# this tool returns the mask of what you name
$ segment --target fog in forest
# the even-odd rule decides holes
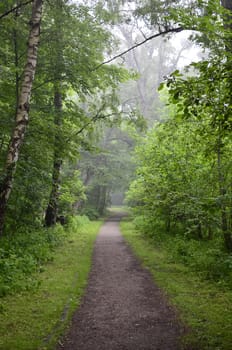
[[[115,50],[106,56],[106,61],[110,60],[116,56],[121,55],[110,63],[124,67],[134,74],[134,78],[120,85],[117,94],[119,98],[120,108],[125,115],[133,111],[142,118],[144,119],[144,129],[142,130],[138,127],[133,131],[123,130],[123,124],[118,128],[113,127],[105,129],[103,138],[104,140],[101,145],[104,155],[93,157],[96,161],[96,167],[104,168],[102,176],[109,179],[109,195],[107,201],[109,205],[123,205],[125,194],[132,179],[135,173],[135,167],[133,161],[133,153],[136,142],[135,134],[143,136],[145,131],[153,126],[156,121],[161,122],[165,120],[165,107],[167,99],[164,93],[158,91],[160,83],[164,82],[169,75],[176,70],[184,71],[185,67],[194,62],[201,60],[205,53],[190,40],[190,36],[195,34],[190,31],[185,31],[175,34],[159,36],[131,50],[132,47],[144,41],[156,32],[156,28],[149,28],[145,22],[141,19],[137,20],[133,17],[129,17],[127,23],[117,24],[111,28],[117,42],[117,46]],[[91,199],[96,203],[97,198],[101,198],[101,188],[95,189],[96,193]],[[133,10],[131,9],[127,10],[129,15]],[[122,54],[129,49],[129,52]]]

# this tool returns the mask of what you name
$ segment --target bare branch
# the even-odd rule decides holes
[[[120,57],[121,57],[129,52],[142,45],[151,40],[160,36],[172,33],[177,33],[182,31],[185,29],[182,27],[176,27],[178,28],[169,29],[165,31],[154,34],[148,37],[144,40],[134,45],[128,49],[113,57],[103,62],[94,68],[93,71],[98,69],[104,65],[109,63]]]

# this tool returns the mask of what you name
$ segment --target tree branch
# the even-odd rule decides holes
[[[21,3],[13,8],[0,15],[0,20],[5,17],[12,13],[23,6],[29,5],[28,4],[33,2],[33,0],[29,0],[23,3]]]
[[[169,29],[165,31],[154,34],[148,37],[144,40],[138,43],[133,45],[133,46],[117,55],[103,62],[94,68],[93,71],[98,69],[104,65],[109,63],[120,57],[121,57],[132,50],[133,50],[138,47],[153,39],[158,37],[164,35],[171,33],[177,33],[182,31],[185,29],[182,27],[176,27],[178,28]]]
[[[103,104],[100,109],[99,109],[94,117],[89,120],[77,131],[65,140],[67,141],[65,142],[69,142],[73,136],[77,136],[83,132],[87,127],[98,119],[102,119],[103,118],[100,114],[104,109],[105,108],[105,104]]]
[[[83,132],[88,126],[95,122],[99,120],[106,119],[112,116],[117,115],[124,113],[123,111],[116,112],[114,113],[110,113],[106,115],[101,115],[101,113],[104,109],[105,108],[105,104],[102,105],[102,106],[97,112],[95,116],[87,121],[80,129],[75,132],[69,137],[66,140],[66,142],[69,142],[72,138],[73,137],[77,136]]]

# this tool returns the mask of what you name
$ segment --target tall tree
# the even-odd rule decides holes
[[[0,185],[0,236],[3,233],[4,221],[8,201],[13,185],[13,179],[17,164],[20,152],[20,149],[23,142],[25,133],[29,118],[30,97],[31,97],[32,86],[34,79],[36,69],[38,48],[40,33],[40,27],[42,16],[42,10],[43,0],[34,0],[32,6],[32,12],[30,22],[30,29],[28,41],[27,57],[22,80],[21,89],[19,93],[17,111],[15,121],[15,125],[12,134],[11,140],[10,140],[3,178]]]
[[[53,61],[54,69],[53,85],[54,93],[54,124],[55,128],[54,143],[53,167],[52,174],[52,188],[50,194],[49,200],[45,215],[45,223],[47,227],[51,226],[55,224],[57,220],[58,210],[58,202],[60,181],[62,162],[62,155],[60,142],[60,138],[61,130],[63,122],[62,109],[63,81],[62,77],[63,71],[63,64],[64,31],[64,26],[62,21],[64,14],[64,4],[62,0],[55,0],[54,17],[54,24],[53,28],[54,34],[57,39],[54,49]]]

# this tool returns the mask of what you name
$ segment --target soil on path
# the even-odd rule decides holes
[[[141,266],[120,234],[118,223],[120,218],[112,217],[102,227],[95,244],[93,259],[93,264],[86,293],[81,305],[73,317],[70,329],[56,350],[180,350],[179,338],[184,331],[178,322],[174,311],[168,303],[161,290],[155,285],[149,272]]]

